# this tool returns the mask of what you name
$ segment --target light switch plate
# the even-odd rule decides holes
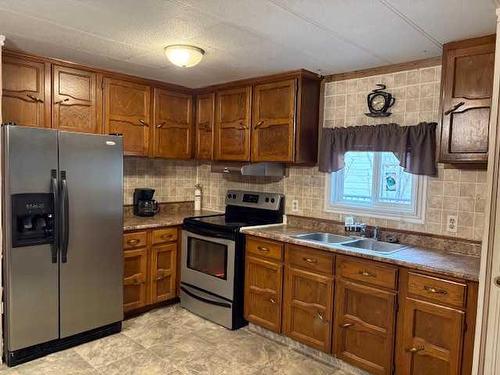
[[[457,215],[447,215],[446,228],[447,232],[452,233],[457,233],[458,220]]]
[[[299,203],[297,199],[293,199],[295,200],[292,200],[292,212],[298,212],[299,210]]]

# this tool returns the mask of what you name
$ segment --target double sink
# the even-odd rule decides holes
[[[390,254],[401,250],[407,247],[406,245],[385,242],[378,240],[366,238],[362,238],[350,237],[320,232],[310,233],[294,235],[293,237],[301,240],[329,245],[341,246],[353,249],[357,249],[366,250],[378,253]]]

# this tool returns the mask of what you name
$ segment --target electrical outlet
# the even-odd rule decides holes
[[[447,218],[446,230],[451,233],[457,233],[457,229],[458,223],[457,224],[458,218],[457,220],[457,215],[448,215]]]
[[[292,200],[292,212],[298,212],[299,210],[299,201],[297,199],[293,199],[295,200]]]

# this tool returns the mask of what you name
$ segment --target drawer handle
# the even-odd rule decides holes
[[[341,328],[348,328],[354,325],[354,323],[345,323],[341,325]]]
[[[424,350],[426,348],[423,346],[419,346],[417,347],[413,347],[405,350],[408,352],[411,353],[417,353]]]
[[[449,293],[446,291],[447,290],[435,288],[430,286],[424,286],[424,290],[430,293],[437,294],[445,295]]]
[[[311,264],[316,264],[317,262],[317,260],[316,259],[304,257],[303,260],[308,263]]]
[[[277,304],[277,302],[274,298],[270,298],[269,301],[270,302],[273,304]]]
[[[365,270],[361,270],[360,269],[359,274],[366,277],[376,277],[376,275],[372,273]]]
[[[130,239],[127,241],[127,245],[128,244],[133,246],[138,244],[139,242],[140,244],[140,240],[138,239]]]
[[[269,252],[269,248],[260,246],[257,246],[257,249],[263,252]]]
[[[174,236],[171,234],[162,234],[160,237],[160,238],[165,239],[170,239]]]

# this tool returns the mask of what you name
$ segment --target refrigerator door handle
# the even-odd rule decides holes
[[[51,253],[52,263],[57,263],[58,259],[59,239],[59,205],[57,171],[56,169],[51,169],[51,192],[53,196],[54,214],[54,224],[53,235],[54,239],[51,245]]]
[[[61,171],[61,201],[60,205],[61,217],[60,215],[61,221],[61,263],[67,263],[67,256],[69,240],[69,203],[67,183],[66,176],[66,171]]]

